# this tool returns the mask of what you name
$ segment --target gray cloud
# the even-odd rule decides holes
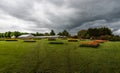
[[[119,16],[120,10],[120,0],[28,0],[9,0],[11,1],[5,0],[1,0],[0,5],[0,16],[3,16],[1,17],[0,18],[1,28],[4,28],[8,25],[11,25],[8,27],[10,31],[10,29],[14,24],[14,29],[22,30],[27,31],[34,32],[38,31],[39,32],[47,32],[53,29],[58,32],[59,31],[63,31],[61,30],[66,29],[68,30],[72,33],[77,31],[81,29],[85,29],[91,27],[98,27],[105,26],[111,28],[115,34],[120,34],[120,24],[119,26],[120,20],[120,14]],[[6,31],[5,29],[3,30]],[[5,20],[6,19],[8,20]]]

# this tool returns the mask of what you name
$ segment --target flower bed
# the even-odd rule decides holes
[[[90,42],[88,42],[80,44],[80,47],[91,47],[95,48],[99,47],[99,43],[94,41]]]
[[[101,43],[103,43],[107,41],[108,40],[94,40],[94,42]]]
[[[49,42],[49,44],[65,44],[63,42],[59,42],[55,41],[56,42]]]
[[[5,41],[19,41],[16,39],[5,39]]]
[[[0,41],[5,41],[5,39],[4,38],[0,38]]]

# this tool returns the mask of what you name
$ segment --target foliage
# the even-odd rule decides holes
[[[87,30],[80,30],[77,34],[79,38],[86,39],[86,38],[90,38]]]
[[[16,39],[5,39],[5,41],[19,41]]]
[[[53,35],[51,36],[55,35],[55,34],[54,30],[51,30],[50,35]]]
[[[68,42],[78,42],[78,40],[76,39],[68,39]]]
[[[58,33],[57,35],[61,36],[65,36],[69,37],[70,35],[70,34],[67,30],[63,30],[63,31]]]
[[[62,42],[56,41],[54,42],[49,42],[49,44],[65,44]]]
[[[88,42],[80,44],[80,47],[90,47],[97,48],[99,45],[99,43],[94,41],[92,42]]]
[[[24,42],[37,42],[34,40],[24,40]]]
[[[100,28],[90,28],[87,30],[80,30],[78,33],[78,37],[85,39],[87,38],[88,39],[91,37],[95,39],[97,39],[101,36],[107,36],[105,35],[111,36],[112,35],[112,31],[108,28],[107,27],[104,27]]]
[[[54,38],[48,38],[48,41],[56,41],[56,39]]]

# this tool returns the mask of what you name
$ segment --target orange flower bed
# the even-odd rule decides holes
[[[94,41],[90,42],[87,42],[80,44],[80,47],[98,47],[99,45],[99,43]]]
[[[95,40],[92,42],[103,43],[107,41],[108,40]]]

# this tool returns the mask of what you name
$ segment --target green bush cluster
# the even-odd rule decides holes
[[[99,39],[112,41],[120,41],[120,36],[112,36],[106,35],[104,36],[100,36]]]
[[[69,39],[68,42],[78,42],[78,40],[76,39]]]
[[[100,46],[100,44],[93,45],[89,44],[80,44],[80,47],[89,47],[96,48]]]
[[[16,39],[5,39],[5,41],[19,41]]]
[[[56,41],[56,39],[54,38],[48,38],[48,41]]]
[[[24,42],[37,42],[34,40],[24,40]]]
[[[49,42],[49,44],[65,44],[62,42]]]

